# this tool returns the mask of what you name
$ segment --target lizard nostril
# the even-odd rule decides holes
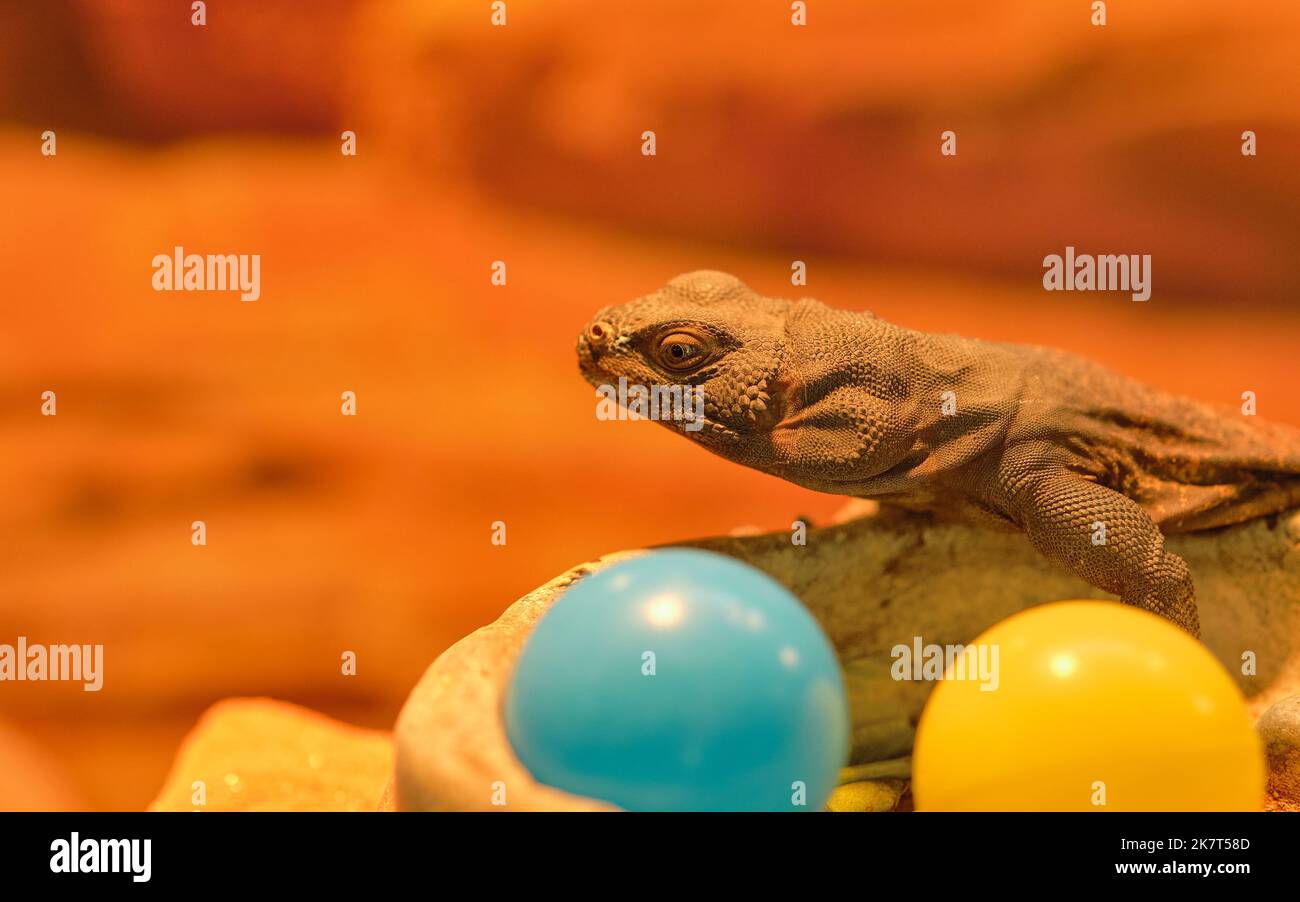
[[[600,346],[610,337],[611,331],[609,326],[601,322],[597,322],[590,325],[588,329],[588,339],[593,345]]]

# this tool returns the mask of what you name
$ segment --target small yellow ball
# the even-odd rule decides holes
[[[917,810],[1125,810],[1130,811],[1259,810],[1264,790],[1263,754],[1240,691],[1226,671],[1201,643],[1160,617],[1113,601],[1067,601],[1030,608],[993,626],[970,644],[997,662],[996,681],[981,682],[969,667],[967,679],[946,678],[935,686],[919,722],[913,757],[913,789]]]

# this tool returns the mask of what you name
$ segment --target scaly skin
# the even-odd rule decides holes
[[[1212,528],[1274,513],[1300,503],[1300,431],[1235,415],[1151,389],[1066,352],[911,331],[862,313],[833,310],[812,299],[786,300],[759,296],[730,274],[702,271],[677,277],[656,293],[600,311],[578,339],[580,370],[593,385],[616,384],[619,377],[646,386],[677,384],[703,387],[705,426],[694,432],[681,419],[664,423],[725,458],[812,489],[945,513],[958,513],[1024,531],[1039,552],[1090,583],[1200,634],[1193,584],[1183,559],[1165,550],[1163,534]]]

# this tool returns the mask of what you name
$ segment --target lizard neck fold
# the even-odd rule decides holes
[[[906,494],[917,489],[922,480],[965,465],[998,443],[1010,421],[1000,389],[1008,388],[1006,369],[983,365],[990,352],[956,336],[934,336],[893,325],[869,314],[831,310],[813,300],[792,304],[786,332],[787,348],[779,379],[784,403],[782,416],[770,435],[770,471],[814,489],[857,495]]]
[[[910,480],[930,479],[967,466],[987,453],[1001,447],[1013,423],[1023,387],[1023,369],[1001,346],[950,334],[930,334],[889,325],[900,371],[907,374],[907,396],[903,416],[913,439],[901,475]]]

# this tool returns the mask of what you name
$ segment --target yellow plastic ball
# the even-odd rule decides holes
[[[1264,758],[1241,693],[1227,672],[1201,643],[1160,617],[1113,601],[1067,601],[1030,608],[995,625],[970,644],[964,679],[953,679],[951,669],[932,691],[919,723],[913,757],[913,791],[917,810],[1072,810],[1111,811],[1259,810],[1264,792]],[[983,645],[988,672],[997,678],[981,680],[976,656]]]

